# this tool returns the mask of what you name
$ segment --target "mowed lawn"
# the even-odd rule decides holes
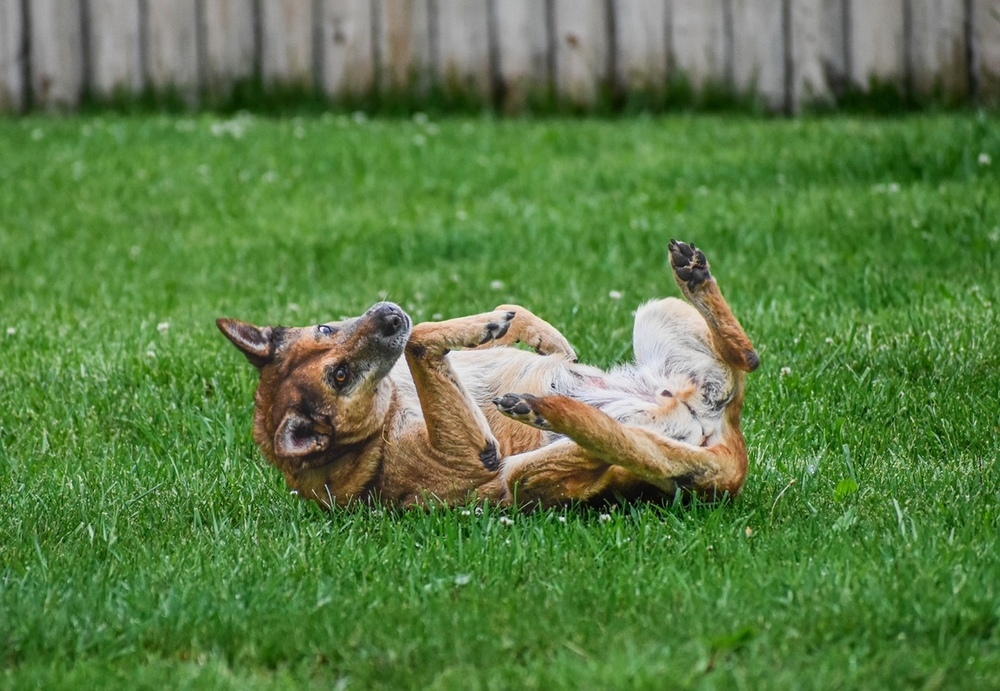
[[[836,118],[794,121],[709,117],[515,121],[444,119],[137,117],[0,120],[0,688],[264,688],[1000,688],[1000,119],[967,114],[879,120]],[[581,508],[531,513],[469,507],[402,512],[363,509],[326,513],[291,496],[278,472],[264,463],[250,437],[255,372],[213,325],[218,316],[299,326],[359,313],[386,296],[421,320],[475,313],[509,301],[524,304],[562,329],[586,361],[603,367],[630,357],[631,311],[649,297],[680,294],[667,272],[666,242],[673,236],[704,247],[725,294],[760,350],[763,366],[750,377],[744,420],[752,461],[745,492],[718,506]]]

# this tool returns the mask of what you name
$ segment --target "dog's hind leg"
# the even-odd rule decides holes
[[[516,314],[511,309],[437,322],[428,322],[415,325],[405,349],[405,356],[419,399],[431,448],[440,453],[444,459],[477,455],[485,468],[495,471],[499,464],[499,446],[483,412],[473,400],[452,369],[446,356],[451,349],[476,347],[505,336]]]
[[[585,502],[609,492],[624,495],[635,493],[643,483],[640,479],[620,466],[611,465],[597,458],[573,441],[567,439],[552,443],[539,449],[507,457],[503,460],[502,476],[506,490],[503,500],[505,504],[522,506],[529,505],[551,506],[574,501]]]
[[[722,360],[733,367],[746,372],[754,371],[759,365],[760,361],[751,341],[728,305],[710,271],[709,264],[703,252],[692,244],[671,240],[669,247],[671,263],[675,279],[684,295],[704,318],[709,328],[711,343],[715,351]]]
[[[532,426],[564,434],[581,447],[590,459],[597,459],[608,465],[620,466],[639,479],[670,493],[678,487],[691,489],[704,498],[714,498],[722,493],[737,494],[741,489],[747,472],[747,457],[745,443],[738,428],[731,429],[720,442],[709,447],[700,447],[673,440],[651,430],[621,423],[595,408],[571,398],[557,395],[538,397],[527,395],[508,394],[494,401],[501,413]],[[544,448],[521,461],[511,472],[512,479],[531,485],[533,475],[545,478],[551,465]],[[553,494],[563,491],[558,482],[545,482]],[[542,484],[536,481],[534,491],[538,496]],[[553,501],[572,497],[551,496]],[[586,463],[580,470],[590,470]]]

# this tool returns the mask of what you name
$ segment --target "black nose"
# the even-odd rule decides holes
[[[382,336],[389,337],[396,335],[405,328],[407,321],[407,317],[400,307],[391,303],[382,303],[374,309],[376,319],[378,320],[378,327]]]

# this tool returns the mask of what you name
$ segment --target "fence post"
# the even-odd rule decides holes
[[[609,72],[610,59],[610,20],[604,0],[594,0],[582,4],[574,0],[554,0],[556,87],[560,98],[575,107],[590,107],[598,102],[602,89],[607,87],[612,76]]]
[[[372,92],[375,85],[372,15],[371,3],[367,0],[321,0],[319,21],[320,87],[327,96],[334,99],[346,97],[360,98]]]
[[[670,2],[666,0],[614,0],[615,21],[614,25],[616,34],[614,44],[617,51],[615,62],[616,72],[614,83],[626,93],[644,92],[654,97],[662,96],[667,84],[669,59],[668,53],[667,34],[670,23]]]
[[[145,34],[147,38],[146,52],[147,82],[153,89],[162,92],[175,90],[189,107],[197,103],[199,83],[197,0],[146,0],[147,22]]]
[[[0,0],[0,112],[21,111],[26,107],[26,93],[24,51],[25,26],[21,0]]]
[[[975,80],[975,96],[979,104],[992,107],[1000,106],[1000,0],[972,0],[971,14],[972,64],[971,72]]]
[[[107,97],[120,88],[133,95],[141,91],[143,85],[142,48],[140,40],[140,13],[138,0],[89,0],[89,26],[84,28],[89,37],[90,59],[88,85],[98,97]]]
[[[687,79],[696,92],[703,90],[706,86],[724,84],[726,76],[726,36],[724,4],[725,0],[674,0],[670,42],[672,49],[672,63],[677,71]]]
[[[520,112],[528,103],[532,94],[540,95],[549,93],[553,77],[550,71],[550,53],[548,20],[546,14],[546,3],[542,0],[496,0],[494,4],[496,15],[496,34],[498,61],[496,77],[504,109],[508,112]]]
[[[253,77],[260,69],[258,48],[255,37],[255,20],[254,0],[208,0],[202,3],[203,13],[201,19],[204,43],[201,70],[205,92],[212,101],[217,102],[229,95],[235,83]]]
[[[31,80],[32,105],[49,110],[74,108],[79,105],[84,83],[82,16],[80,0],[31,0],[27,5],[30,12],[28,19],[30,28],[29,53]]]
[[[313,2],[309,0],[261,0],[261,70],[265,85],[271,88],[277,85],[284,85],[308,90],[314,88]]]
[[[784,109],[786,104],[785,61],[785,37],[783,4],[782,0],[733,0],[732,52],[733,60],[733,86],[738,94],[758,96],[770,110],[779,111]]]
[[[394,100],[403,97],[427,95],[431,66],[430,25],[429,0],[376,0],[378,4],[376,35],[377,78],[382,95]]]
[[[853,0],[850,5],[849,30],[850,36],[849,57],[850,71],[849,78],[854,85],[868,91],[871,80],[896,85],[901,93],[905,92],[906,64],[906,48],[904,26],[904,0]]]

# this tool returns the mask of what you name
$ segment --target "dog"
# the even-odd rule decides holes
[[[259,326],[233,319],[217,319],[219,328],[259,371],[252,435],[266,458],[282,471],[289,486],[301,496],[328,507],[359,502],[404,506],[482,501],[514,505],[551,506],[574,502],[643,498],[670,501],[683,492],[709,500],[740,493],[748,471],[748,453],[741,426],[746,374],[756,369],[760,361],[752,343],[724,299],[703,252],[694,245],[671,240],[668,250],[674,278],[687,302],[673,297],[648,302],[636,311],[633,339],[635,361],[606,371],[579,363],[574,349],[555,327],[519,305],[503,305],[488,313],[416,325],[398,305],[381,301],[360,317],[302,328]]]

